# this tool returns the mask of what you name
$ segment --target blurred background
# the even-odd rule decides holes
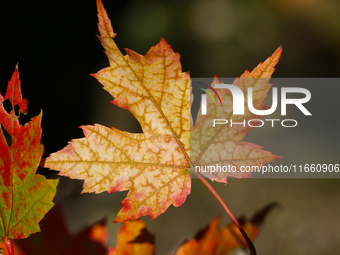
[[[124,1],[102,0],[117,35],[115,42],[125,55],[124,48],[129,48],[143,55],[163,37],[181,57],[183,71],[190,72],[191,77],[238,77],[247,69],[251,70],[268,57],[282,44],[283,53],[273,77],[279,78],[302,77],[340,77],[340,2],[335,0],[273,0],[259,1],[241,0],[186,1],[128,0]],[[29,119],[43,110],[43,131],[42,142],[45,147],[44,156],[61,149],[72,139],[83,137],[79,125],[98,123],[132,132],[141,132],[139,124],[130,113],[111,104],[112,98],[90,74],[108,66],[108,62],[98,38],[95,0],[58,1],[2,1],[0,9],[0,92],[4,95],[7,84],[18,62],[23,96],[29,99]],[[273,211],[266,221],[255,244],[259,254],[309,254],[336,254],[340,248],[340,202],[340,179],[250,179],[240,180],[230,179],[228,185],[213,183],[215,188],[236,216],[249,215],[274,200],[282,205],[282,209]],[[198,180],[193,180],[191,194],[180,208],[172,207],[154,221],[144,218],[150,232],[156,235],[156,254],[172,254],[183,241],[190,238],[200,229],[204,227],[217,215],[221,215],[223,224],[230,221],[219,204]],[[322,163],[336,162],[339,137],[337,131],[340,125],[335,116],[338,103],[336,96],[340,89],[334,87],[332,100],[326,100],[326,93],[323,103],[315,100],[314,107],[326,106],[333,111],[323,124],[324,130],[312,125],[300,132],[307,132],[312,141],[296,134],[293,139],[278,132],[253,130],[244,140],[256,143],[289,161],[289,155],[302,156],[306,159],[324,158]],[[81,194],[82,182],[61,177],[55,201],[62,205],[70,230],[75,232],[105,216],[112,222],[120,208],[120,204],[127,192],[109,194]],[[108,244],[114,245],[119,224],[110,224]],[[57,178],[56,172],[39,168],[39,172],[51,178]]]

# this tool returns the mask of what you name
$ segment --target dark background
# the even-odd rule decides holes
[[[129,48],[143,55],[163,37],[181,57],[183,71],[189,71],[192,77],[238,77],[247,69],[251,69],[271,55],[278,46],[283,45],[283,53],[273,77],[340,77],[340,3],[336,1],[307,0],[227,1],[118,1],[104,0],[103,3],[111,19],[114,31],[118,34],[115,41],[125,55],[124,48]],[[7,84],[18,62],[23,96],[29,99],[29,117],[33,117],[43,110],[43,131],[42,142],[45,147],[45,156],[63,148],[71,139],[83,137],[79,125],[98,123],[133,132],[140,132],[139,124],[130,113],[111,104],[112,98],[90,74],[109,65],[98,38],[95,0],[71,1],[55,1],[2,1],[0,8],[0,92],[4,95]],[[285,207],[274,212],[269,217],[256,243],[259,254],[333,254],[340,249],[339,212],[340,179],[248,179],[244,180],[230,180],[229,185],[213,184],[237,217],[242,213],[249,215],[269,202],[278,201]],[[196,231],[203,227],[217,215],[223,215],[222,222],[229,222],[228,218],[209,192],[197,180],[193,180],[192,193],[182,207],[178,209],[172,207],[164,214],[152,221],[145,217],[149,229],[156,234],[157,254],[172,254],[184,239],[193,236]],[[56,201],[62,205],[71,230],[77,232],[86,224],[91,224],[106,215],[111,222],[120,208],[119,204],[125,196],[126,192],[108,195],[80,194],[82,182],[61,177]],[[259,137],[263,133],[255,133],[245,139],[262,145],[274,153],[278,153],[272,148],[267,148]],[[115,245],[116,232],[120,224],[111,224],[110,228],[109,244]],[[287,152],[306,141],[295,140],[284,148]],[[45,169],[38,171],[54,179],[56,173]],[[334,135],[338,126],[332,126],[330,135]],[[310,155],[305,151],[295,151],[306,155]],[[331,101],[335,108],[339,103]]]

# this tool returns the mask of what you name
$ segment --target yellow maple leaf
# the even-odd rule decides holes
[[[258,120],[264,117],[253,114],[245,104],[245,111],[243,115],[233,115],[233,97],[230,91],[225,89],[216,89],[224,106],[217,106],[210,97],[207,101],[207,110],[209,114],[203,115],[199,113],[195,125],[191,131],[191,153],[190,158],[193,166],[200,166],[200,169],[206,169],[199,172],[212,180],[227,183],[227,177],[244,178],[251,177],[251,172],[241,168],[241,166],[250,166],[259,167],[264,164],[280,158],[267,151],[262,150],[262,146],[242,141],[246,134],[255,127],[255,123],[247,125],[248,121]],[[240,88],[246,98],[248,98],[248,88],[252,88],[252,93],[253,105],[255,109],[265,110],[269,108],[262,103],[272,85],[268,83],[270,78],[275,70],[275,67],[281,55],[282,49],[280,46],[264,63],[260,63],[252,72],[246,71],[237,79],[233,83],[234,86]],[[238,124],[232,125],[212,125],[214,119],[232,121]],[[209,166],[216,167],[217,165],[230,171],[206,171]],[[214,88],[216,84],[222,84],[216,76],[211,85]],[[234,171],[231,171],[231,167],[234,167]]]
[[[191,189],[190,168],[196,164],[201,163],[200,151],[190,149],[190,142],[199,125],[191,126],[190,107],[191,82],[189,74],[182,71],[179,54],[174,52],[163,38],[143,56],[133,51],[126,49],[127,55],[122,54],[113,40],[116,35],[113,31],[110,20],[100,0],[97,0],[100,40],[105,50],[109,60],[110,66],[93,75],[115,99],[111,103],[128,110],[134,115],[141,125],[143,133],[139,134],[125,132],[97,124],[93,125],[82,126],[85,138],[72,140],[67,147],[49,156],[43,164],[49,168],[60,171],[60,175],[67,176],[71,178],[84,180],[83,192],[101,193],[105,191],[111,192],[130,190],[127,196],[121,203],[123,207],[118,214],[114,222],[119,222],[136,219],[149,214],[152,220],[165,211],[171,204],[178,207],[184,202]],[[226,179],[217,179],[214,176],[214,180],[224,181]],[[190,156],[194,151],[194,157]]]
[[[139,122],[143,130],[143,134],[135,134],[121,131],[114,128],[108,128],[97,124],[93,126],[81,126],[86,138],[73,140],[65,149],[51,155],[45,162],[45,166],[60,171],[61,175],[84,180],[84,192],[90,192],[99,193],[105,191],[111,192],[130,190],[115,221],[135,220],[144,215],[150,215],[152,219],[164,212],[171,205],[180,206],[185,200],[191,189],[190,172],[190,92],[191,88],[189,74],[182,72],[178,53],[174,53],[170,46],[162,39],[159,44],[149,50],[145,57],[129,50],[126,56],[122,55],[112,38],[115,36],[109,19],[101,1],[97,1],[98,10],[100,38],[110,62],[110,67],[103,69],[94,75],[103,86],[115,99],[113,103],[132,112]]]

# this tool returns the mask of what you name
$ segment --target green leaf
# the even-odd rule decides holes
[[[19,117],[21,113],[26,114],[28,102],[26,99],[22,99],[18,68],[16,67],[8,86],[5,97],[0,94],[0,173],[0,240],[5,242],[11,239],[27,238],[30,234],[40,231],[38,223],[52,207],[54,204],[52,201],[55,195],[58,180],[48,180],[43,176],[36,174],[36,170],[39,165],[44,148],[40,142],[42,131],[41,124],[42,113],[35,117],[29,122],[24,125],[19,124]],[[5,100],[9,100],[12,106],[12,110],[8,113],[5,109],[3,104]]]

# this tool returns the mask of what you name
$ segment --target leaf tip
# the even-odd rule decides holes
[[[96,0],[97,9],[99,10],[99,9],[103,8],[103,5],[101,0]]]
[[[101,0],[96,0],[97,9],[98,13],[98,25],[100,33],[102,37],[110,37],[114,38],[116,35],[116,33],[114,33],[111,23],[111,20],[110,20],[106,11],[103,5]]]
[[[98,75],[97,73],[92,73],[90,74],[89,75],[97,79]]]
[[[278,55],[276,56],[280,57],[282,53],[282,45],[278,47],[273,54],[273,56]]]

